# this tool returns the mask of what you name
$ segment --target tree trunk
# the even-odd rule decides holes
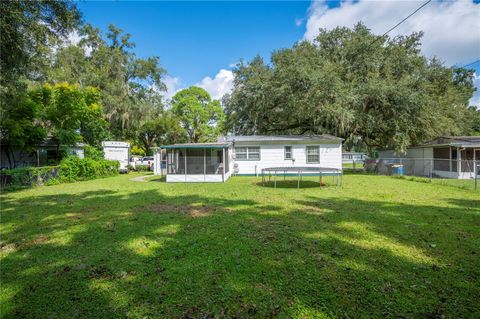
[[[39,152],[39,147],[38,144],[35,152],[36,158],[37,167],[40,167]]]
[[[9,165],[9,168],[13,168],[11,159],[10,154],[10,147],[8,146],[6,146],[5,153],[6,154]]]

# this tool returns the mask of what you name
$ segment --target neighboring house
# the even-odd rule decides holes
[[[42,143],[38,145],[37,150],[30,151],[26,151],[16,148],[13,145],[7,148],[4,144],[0,148],[0,167],[5,168],[16,168],[36,166],[41,166],[56,165],[61,158],[62,152],[64,152],[68,155],[75,155],[80,158],[84,158],[84,152],[85,144],[81,143],[74,145],[66,146],[62,145],[58,148],[58,143],[52,139],[45,139]]]
[[[321,167],[342,169],[342,139],[331,135],[301,136],[288,135],[290,136],[229,136],[220,138],[216,143],[199,143],[179,144],[164,146],[160,148],[166,151],[166,182],[224,182],[233,174],[240,175],[260,175],[263,168],[274,167]],[[159,169],[155,171],[156,175],[160,173]]]
[[[382,159],[397,158],[401,157],[406,159],[405,165],[410,165],[413,175],[441,177],[446,178],[467,179],[474,178],[476,174],[480,173],[475,164],[480,165],[480,136],[448,136],[444,137],[439,137],[431,141],[416,146],[408,147],[406,154],[397,154],[392,151],[380,151],[378,156]]]
[[[349,163],[354,161],[357,162],[362,162],[369,158],[367,156],[365,153],[357,152],[343,152],[342,155],[342,161],[345,162],[349,162]]]

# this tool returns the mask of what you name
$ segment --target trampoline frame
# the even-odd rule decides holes
[[[343,181],[343,173],[341,169],[334,168],[318,167],[293,167],[270,167],[261,169],[262,179],[262,186],[266,185],[265,184],[265,173],[268,173],[268,180],[270,183],[272,172],[274,173],[274,188],[276,188],[277,176],[277,172],[283,172],[283,179],[285,182],[287,172],[297,173],[297,189],[301,188],[300,187],[300,183],[302,179],[302,173],[304,172],[319,173],[319,181],[320,189],[322,186],[322,182],[324,174],[326,173],[325,177],[326,176],[330,175],[335,177],[336,186],[341,186]]]

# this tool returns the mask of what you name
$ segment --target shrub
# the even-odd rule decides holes
[[[71,182],[83,180],[88,180],[102,177],[118,175],[119,161],[103,160],[105,159],[96,160],[89,158],[81,159],[73,156],[65,159],[59,164],[60,174],[60,180],[63,182]]]
[[[59,182],[58,177],[59,177],[58,166],[47,166],[45,167],[31,167],[12,169],[6,170],[2,172],[0,176],[1,184],[1,188],[15,188],[20,187],[42,185],[46,184],[47,185],[53,184]]]
[[[135,145],[134,144],[131,148],[131,151],[130,151],[132,155],[144,156],[146,155],[144,150],[141,148]]]
[[[138,171],[148,171],[150,170],[150,166],[148,165],[139,164],[135,165],[135,170]]]
[[[119,171],[119,162],[101,159],[97,160],[89,158],[81,159],[75,156],[64,158],[58,166],[34,167],[21,168],[6,170],[0,173],[0,187],[8,189],[13,189],[21,187],[28,187],[40,185],[55,185],[64,182],[73,182],[117,175]]]
[[[84,154],[85,158],[87,158],[95,160],[102,160],[104,159],[104,155],[103,151],[99,150],[92,146],[88,145],[86,145],[84,150]]]

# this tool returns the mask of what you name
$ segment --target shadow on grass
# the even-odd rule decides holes
[[[288,180],[285,181],[283,180],[279,181],[277,181],[275,186],[275,182],[263,182],[265,183],[260,182],[256,183],[257,186],[271,188],[298,188],[298,181]],[[300,182],[299,188],[320,188],[320,183],[309,180],[305,180]],[[327,185],[324,184],[323,183],[322,187]]]
[[[331,198],[303,197],[289,207],[252,200],[191,195],[165,196],[154,189],[122,195],[108,189],[71,195],[46,195],[2,202],[2,224],[14,225],[2,235],[2,289],[6,296],[2,317],[107,318],[130,317],[199,318],[327,316],[340,317],[475,317],[480,312],[471,298],[480,292],[478,286],[478,211],[465,216],[464,203],[451,202],[456,206],[444,207],[361,200],[350,198]]]

